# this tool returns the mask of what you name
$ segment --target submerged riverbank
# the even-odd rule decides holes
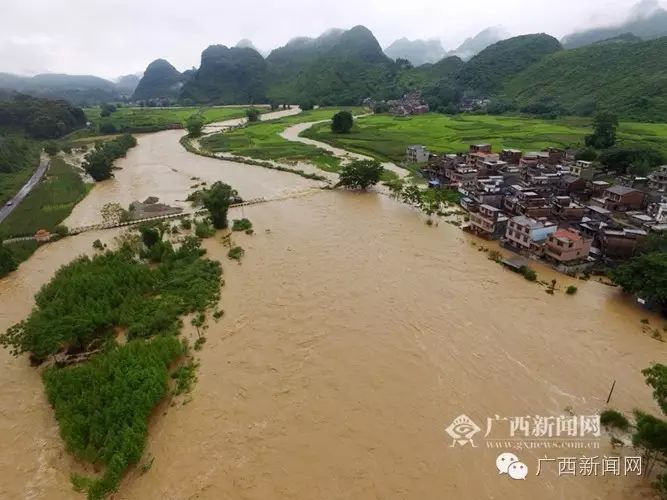
[[[462,412],[481,424],[490,416],[588,414],[602,410],[612,380],[618,380],[612,403],[621,410],[655,407],[639,370],[667,356],[666,346],[640,333],[642,317],[658,325],[661,320],[629,305],[618,290],[593,282],[577,282],[578,296],[546,295],[543,290],[489,261],[486,254],[473,249],[474,238],[447,224],[430,228],[416,210],[382,195],[319,190],[319,182],[255,166],[192,155],[179,146],[182,131],[167,131],[139,137],[139,145],[119,161],[115,179],[96,185],[65,222],[73,226],[97,222],[100,208],[109,201],[125,205],[153,194],[165,203],[182,207],[195,177],[209,184],[219,179],[235,187],[243,197],[286,198],[271,204],[248,206],[229,216],[251,218],[256,234],[237,236],[247,252],[242,265],[225,265],[224,320],[210,325],[191,402],[175,408],[160,408],[151,421],[147,453],[156,458],[150,471],[132,470],[123,481],[116,498],[300,498],[605,498],[639,498],[648,486],[636,477],[558,477],[552,469],[542,477],[533,476],[537,457],[571,455],[573,450],[523,450],[517,452],[532,469],[526,481],[509,481],[495,470],[496,449],[454,447],[444,429]],[[0,393],[7,409],[0,413],[0,471],[6,479],[0,487],[0,496],[7,498],[72,498],[69,472],[77,468],[65,450],[37,375],[27,361],[0,351]],[[80,253],[91,253],[94,239],[110,244],[119,230],[81,234],[43,247],[0,283],[0,330],[24,318],[32,307],[34,293],[64,264]],[[204,242],[209,258],[226,262],[227,248],[217,236]],[[615,454],[603,436],[597,449],[583,450],[589,455]],[[537,269],[541,278],[550,280],[549,269]]]

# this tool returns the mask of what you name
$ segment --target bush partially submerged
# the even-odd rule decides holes
[[[235,231],[247,231],[251,229],[252,228],[252,224],[250,220],[246,218],[241,218],[243,219],[237,219],[233,221],[232,230]]]
[[[630,425],[629,421],[624,415],[617,411],[612,409],[608,409],[600,412],[600,422],[604,427],[609,428],[615,428],[623,431],[627,431]]]

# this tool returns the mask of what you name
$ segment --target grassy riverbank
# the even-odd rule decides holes
[[[549,146],[566,147],[583,144],[584,136],[591,133],[590,119],[580,118],[567,118],[555,120],[543,120],[518,117],[475,115],[464,115],[452,116],[432,113],[413,117],[396,117],[388,115],[375,115],[358,119],[350,134],[333,134],[326,125],[317,125],[303,132],[303,136],[385,161],[402,162],[405,158],[405,149],[410,144],[423,144],[433,152],[450,153],[465,151],[470,144],[478,142],[492,143],[495,152],[505,148],[517,148],[525,151],[540,150]],[[654,148],[667,154],[667,124],[622,122],[618,131],[619,146],[640,146]]]
[[[86,108],[84,110],[87,119],[92,125],[90,129],[81,130],[70,135],[67,139],[75,139],[93,134],[97,134],[101,125],[109,125],[119,132],[125,131],[138,133],[160,131],[178,125],[184,127],[188,118],[200,112],[205,124],[245,117],[248,106],[236,106],[234,107],[168,107],[164,108],[136,107],[119,107],[107,117],[101,117],[102,108],[98,107]],[[257,107],[262,113],[270,111],[268,107]]]
[[[51,160],[50,166],[44,178],[22,202],[11,213],[0,225],[0,233],[11,236],[33,235],[38,229],[45,229],[51,231],[67,217],[73,208],[88,193],[88,186],[83,182],[77,168],[67,163],[61,158],[56,157]]]
[[[322,108],[278,119],[254,123],[247,126],[223,133],[214,134],[201,140],[202,146],[213,153],[222,152],[264,160],[272,160],[292,164],[302,161],[310,163],[326,171],[335,172],[340,169],[340,160],[325,150],[310,145],[289,141],[281,137],[280,133],[290,126],[300,123],[330,119],[336,112],[342,109],[346,109],[355,114],[360,114],[365,111],[361,108]],[[328,123],[323,124],[328,127]]]

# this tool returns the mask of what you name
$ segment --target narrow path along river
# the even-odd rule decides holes
[[[318,190],[320,184],[291,174],[189,154],[177,143],[183,132],[167,131],[140,137],[138,145],[121,162],[115,179],[96,185],[86,199],[76,207],[67,223],[73,225],[98,221],[100,207],[109,201],[128,203],[154,194],[166,203],[181,203],[197,176],[209,183],[220,179],[233,185],[245,198],[286,196],[286,200],[243,208],[243,215],[253,220],[255,235],[233,236],[247,250],[242,265],[230,263],[219,237],[204,241],[210,256],[223,262],[226,283],[221,300],[225,318],[210,326],[191,403],[176,407],[161,406],[151,421],[147,454],[156,458],[149,472],[130,471],[115,499],[391,499],[498,498],[613,499],[640,498],[646,483],[632,477],[558,477],[554,467],[535,477],[537,457],[613,455],[606,437],[595,450],[516,450],[531,471],[525,481],[513,481],[495,470],[496,449],[486,449],[481,434],[476,437],[479,448],[455,447],[444,429],[462,412],[484,427],[487,417],[529,415],[591,414],[602,409],[612,380],[618,380],[612,405],[627,412],[636,406],[657,412],[640,371],[652,361],[666,361],[667,347],[641,333],[641,317],[661,328],[661,320],[630,305],[616,289],[593,282],[577,282],[577,296],[547,295],[543,288],[501,268],[472,246],[473,239],[449,224],[429,228],[420,213],[383,195]],[[74,499],[68,473],[77,469],[63,447],[37,371],[24,358],[16,359],[0,351],[0,447],[0,498]],[[36,291],[62,265],[80,253],[90,253],[95,238],[110,243],[119,231],[108,231],[67,238],[40,248],[18,271],[0,281],[0,330],[28,315]],[[549,270],[538,269],[541,278],[552,279]],[[569,282],[561,275],[554,275],[562,288]]]
[[[329,120],[321,120],[319,121],[300,123],[287,128],[280,134],[286,140],[303,143],[323,149],[331,153],[335,156],[342,159],[367,160],[374,159],[365,155],[344,150],[330,145],[326,143],[300,136],[301,133],[317,124],[326,122]],[[410,173],[407,169],[402,168],[391,162],[382,162],[384,168],[395,173],[401,178],[407,177]],[[355,119],[361,118],[367,115],[358,115]]]

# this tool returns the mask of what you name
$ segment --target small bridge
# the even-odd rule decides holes
[[[145,223],[184,218],[198,215],[208,213],[207,209],[203,208],[184,212],[174,213],[152,217],[120,222],[110,222],[72,228],[68,232],[69,235],[76,235],[84,232],[134,226]],[[237,208],[272,201],[264,198],[256,198],[237,203],[231,204],[229,208]],[[3,240],[3,244],[32,240],[35,239],[34,236],[26,236]]]

